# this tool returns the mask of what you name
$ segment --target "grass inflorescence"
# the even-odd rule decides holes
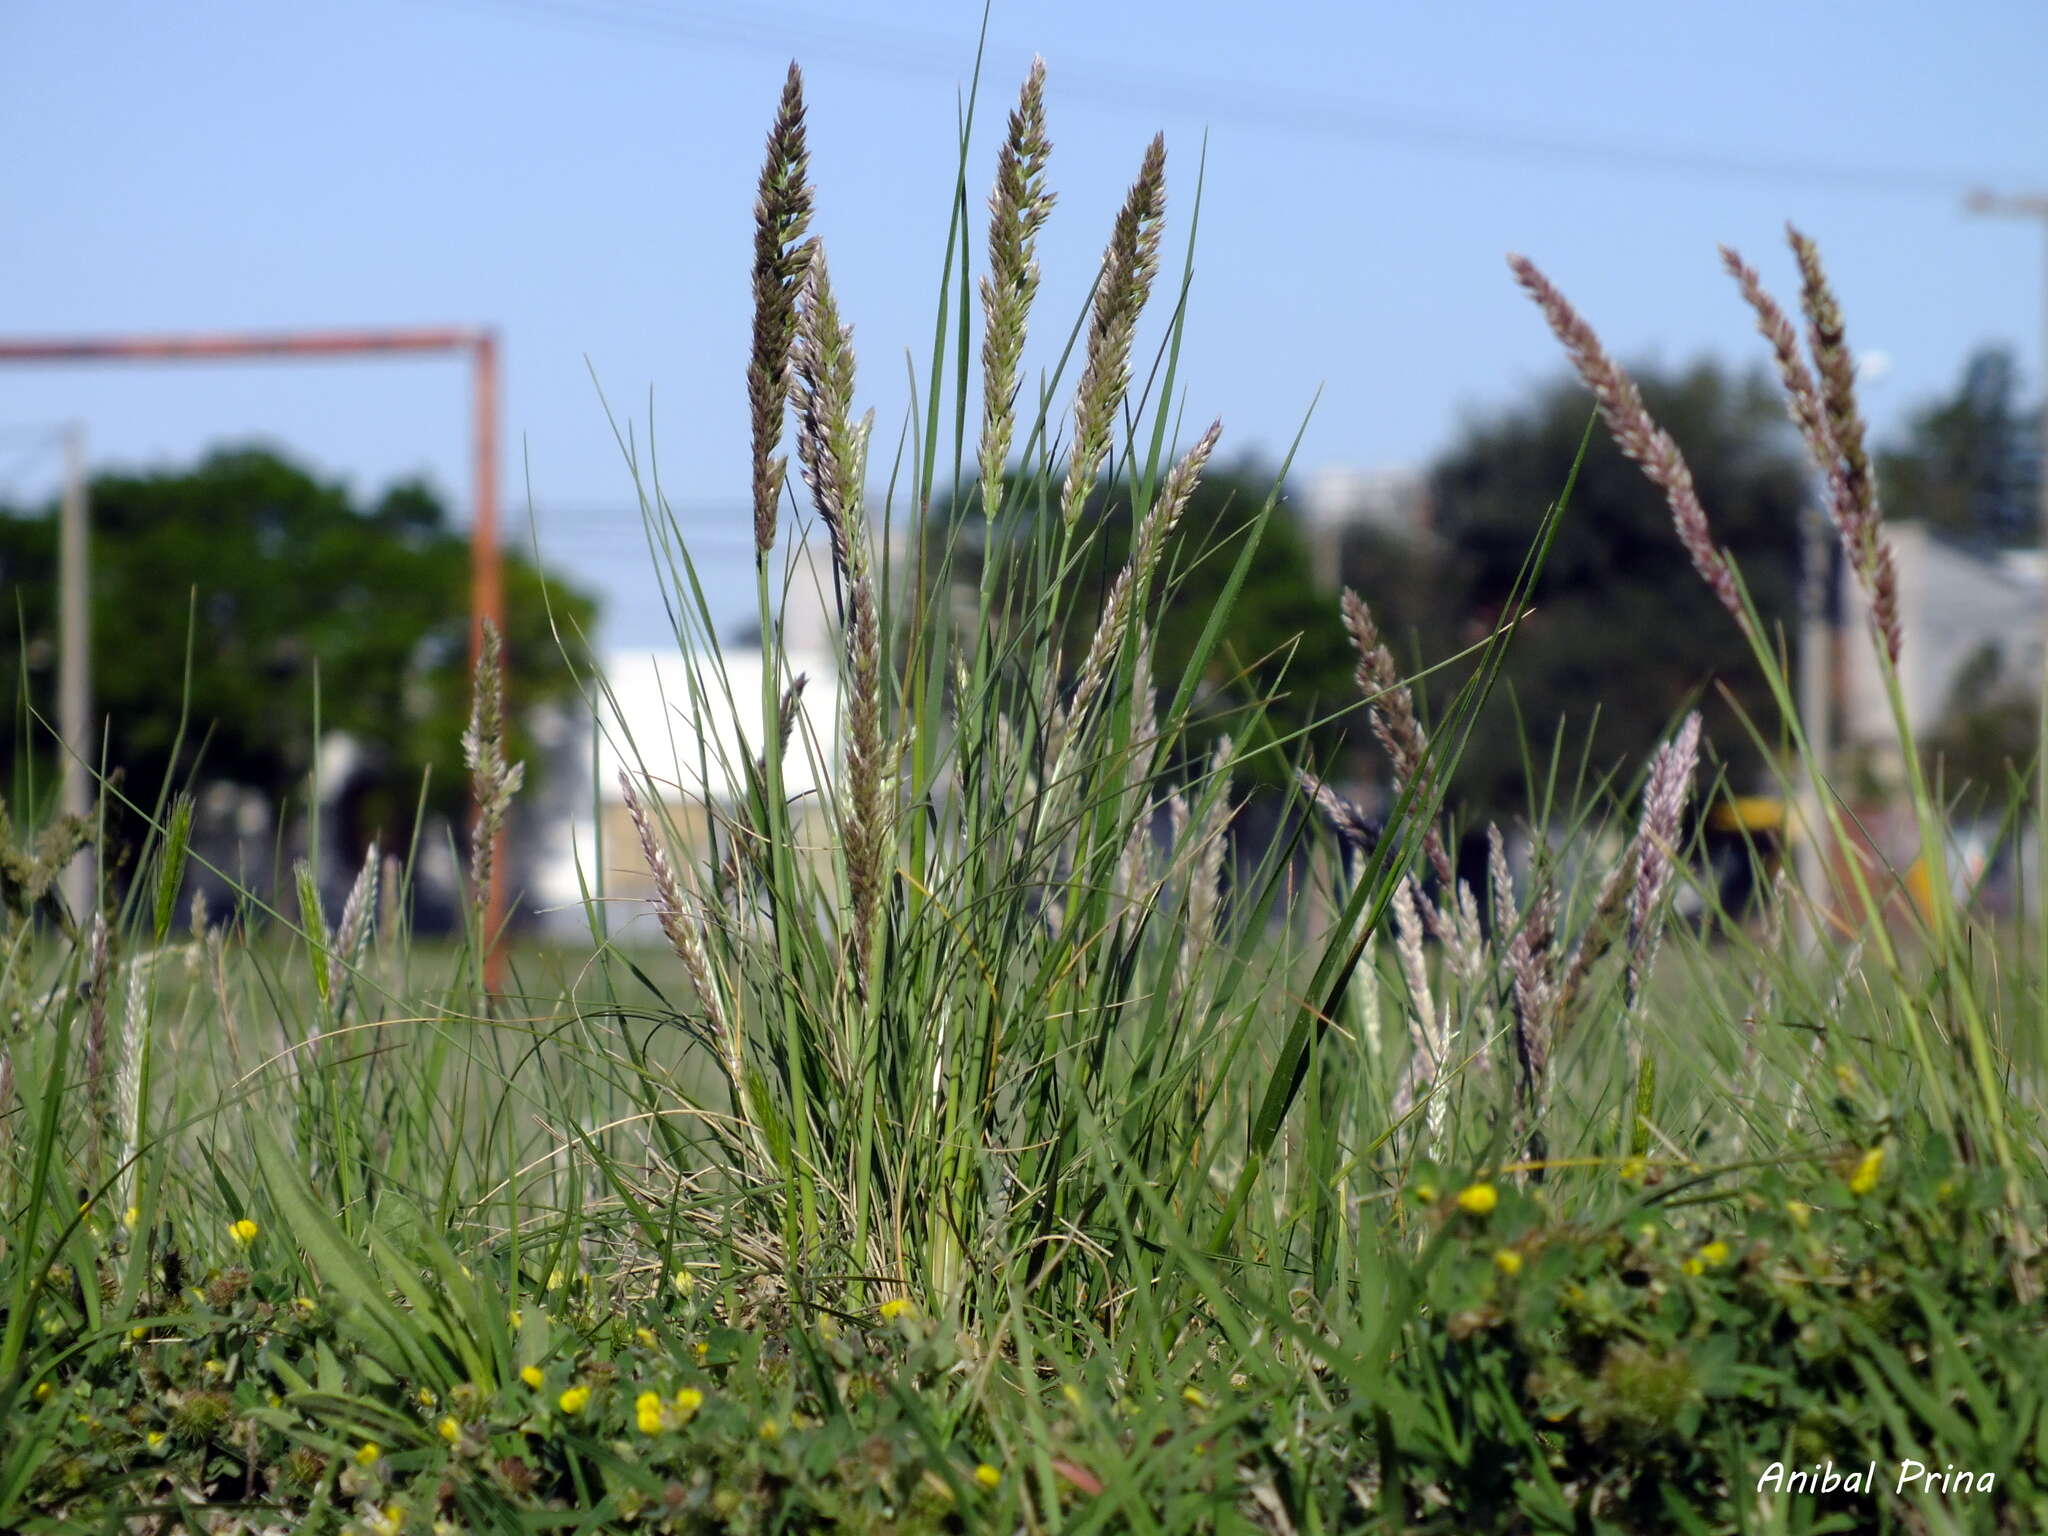
[[[310,862],[291,917],[255,899],[170,932],[191,853],[182,797],[90,915],[54,902],[49,856],[8,853],[0,1076],[0,1527],[12,1530],[1601,1530],[2036,1529],[2048,1516],[2038,1047],[2041,977],[1941,874],[1941,807],[1911,778],[1933,893],[1915,909],[1852,830],[1803,739],[1783,667],[1682,457],[1588,323],[1531,262],[1515,269],[1581,370],[1608,428],[1670,500],[1677,537],[1751,644],[1784,717],[1755,723],[1838,875],[1829,890],[1777,879],[1757,918],[1724,911],[1694,871],[1695,810],[1721,788],[1698,713],[1672,719],[1660,750],[1522,828],[1486,827],[1484,873],[1460,868],[1455,769],[1570,501],[1531,510],[1531,558],[1505,612],[1433,701],[1396,661],[1363,595],[1332,596],[1357,653],[1356,738],[1378,743],[1388,790],[1370,814],[1282,727],[1230,648],[1231,606],[1280,496],[1242,508],[1230,579],[1185,654],[1158,642],[1187,570],[1176,534],[1224,431],[1180,432],[1181,305],[1151,307],[1172,208],[1163,140],[1146,147],[1066,354],[1027,384],[1040,232],[1054,213],[1043,65],[1032,66],[997,153],[983,278],[970,282],[969,198],[955,198],[933,352],[884,491],[869,472],[873,427],[809,178],[801,75],[789,71],[759,181],[747,375],[762,664],[759,701],[737,698],[703,591],[658,485],[642,483],[691,713],[759,722],[736,749],[627,740],[621,790],[656,921],[612,935],[592,869],[592,944],[563,967],[524,949],[492,990],[480,912],[452,951],[414,940],[406,862],[371,847],[330,930]],[[1752,268],[1725,257],[1773,352],[1896,697],[1902,637],[1839,310],[1810,243],[1794,235],[1811,358]],[[1885,1488],[1832,1527],[1826,1509],[1758,1482],[1769,1466],[1906,1459],[1992,1478],[1989,1495]],[[487,631],[467,752],[482,810],[469,853],[479,901],[521,771],[503,757],[502,658]],[[837,617],[830,677],[806,679],[784,616],[808,597]],[[1283,800],[1273,835],[1250,834],[1255,795]],[[1128,511],[1128,553],[1106,559],[1110,505]]]

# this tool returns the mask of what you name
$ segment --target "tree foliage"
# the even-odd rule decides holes
[[[215,451],[190,470],[100,474],[90,485],[94,705],[106,731],[106,759],[144,801],[169,777],[252,787],[277,803],[302,794],[313,761],[316,671],[320,732],[346,732],[369,755],[373,787],[357,815],[389,837],[407,828],[427,773],[429,808],[458,813],[466,796],[459,743],[468,707],[469,543],[432,490],[420,482],[397,483],[368,505],[269,448]],[[27,683],[29,699],[46,718],[54,708],[57,585],[55,509],[0,509],[0,571],[18,615],[0,638],[0,665]],[[548,608],[566,637],[588,633],[596,605],[508,550],[504,570],[514,698],[523,706],[561,697],[574,686]],[[4,749],[18,778],[24,732]],[[182,715],[189,719],[183,753],[172,761]]]
[[[2038,412],[2021,403],[2016,362],[2009,347],[1981,347],[1967,359],[1954,392],[1913,414],[1902,443],[1879,460],[1888,516],[1920,520],[1945,531],[2010,546],[2039,538],[2039,484],[2042,471]]]

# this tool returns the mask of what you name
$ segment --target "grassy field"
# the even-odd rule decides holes
[[[1571,495],[1530,511],[1529,566],[1499,629],[1431,682],[1429,721],[1358,598],[1342,601],[1368,720],[1396,790],[1378,821],[1319,781],[1231,667],[1231,584],[1185,665],[1155,673],[1151,621],[1176,595],[1175,521],[1219,437],[1184,425],[1163,144],[1145,151],[1090,300],[1042,388],[1022,373],[1050,154],[1034,72],[1004,126],[983,253],[968,132],[929,362],[892,463],[872,462],[850,349],[811,222],[796,72],[767,141],[755,252],[751,417],[767,739],[732,760],[679,765],[639,742],[630,803],[655,886],[660,929],[550,957],[516,950],[503,986],[486,989],[483,941],[414,945],[403,886],[369,862],[343,912],[323,915],[309,875],[292,910],[188,921],[184,803],[167,792],[129,883],[76,925],[48,908],[64,829],[4,849],[6,1064],[0,1095],[0,1528],[12,1531],[2030,1531],[2048,1528],[2048,1342],[2042,1331],[2041,913],[1994,925],[1946,878],[1942,807],[1917,776],[1897,788],[1918,819],[1925,900],[1867,857],[1803,741],[1779,639],[1754,614],[1683,465],[1583,321],[1532,266],[1516,269],[1591,387],[1605,424],[1672,501],[1674,530],[1751,644],[1780,716],[1753,723],[1831,883],[1769,882],[1759,910],[1675,923],[1713,760],[1688,716],[1650,761],[1596,782],[1538,770],[1534,858],[1461,884],[1447,785]],[[1840,327],[1817,255],[1801,244],[1803,338],[1740,266],[1892,675],[1891,574]],[[828,536],[844,654],[831,698],[801,697],[777,644],[787,553],[804,523]],[[702,595],[657,483],[632,462],[696,710],[733,709]],[[517,790],[488,653],[467,745],[484,814],[478,861]],[[1129,560],[1096,613],[1069,612],[1108,484],[1139,511]],[[783,779],[799,753],[815,763],[831,847],[799,846]],[[1283,786],[1301,815],[1257,849],[1232,840],[1244,798]],[[710,847],[674,836],[678,779],[725,786]],[[1244,507],[1237,579],[1253,563],[1272,505]],[[1133,359],[1147,305],[1171,313],[1156,355]],[[971,486],[951,518],[925,517],[947,486]]]

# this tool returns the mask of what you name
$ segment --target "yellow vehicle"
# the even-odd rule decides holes
[[[1786,802],[1773,796],[1727,796],[1712,804],[1705,815],[1701,841],[1705,862],[1713,874],[1722,910],[1738,917],[1745,913],[1782,858],[1788,819]]]

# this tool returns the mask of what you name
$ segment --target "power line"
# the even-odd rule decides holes
[[[1139,76],[1094,62],[1068,60],[1057,69],[1057,85],[1104,108],[1176,113],[1299,136],[1386,144],[1425,152],[1528,162],[1574,162],[1623,174],[1766,182],[1878,194],[1953,198],[1982,174],[1882,167],[1780,157],[1762,158],[1679,145],[1617,144],[1501,122],[1473,122],[1422,114],[1275,82],[1147,71]],[[972,59],[971,46],[942,35],[876,24],[855,33],[818,17],[785,14],[779,23],[722,13],[678,15],[616,0],[443,0],[448,3],[522,14],[536,21],[590,33],[635,34],[656,41],[787,57],[792,51],[891,76],[926,75],[958,82]]]

